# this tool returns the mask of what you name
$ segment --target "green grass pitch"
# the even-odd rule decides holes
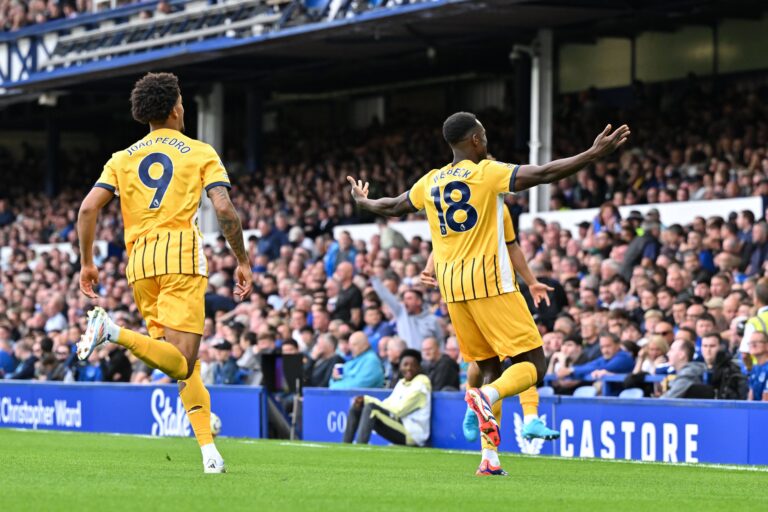
[[[768,473],[760,469],[625,463],[502,455],[509,478],[479,478],[473,475],[479,455],[427,449],[393,448],[221,439],[217,443],[231,470],[227,475],[204,475],[196,442],[190,438],[162,438],[6,430],[0,428],[0,507],[5,511],[195,511],[381,511],[395,512],[407,510],[463,511],[521,510],[530,511],[597,511],[764,510]]]

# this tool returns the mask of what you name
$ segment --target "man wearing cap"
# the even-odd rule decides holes
[[[214,384],[222,385],[223,384],[238,384],[238,368],[236,359],[232,355],[232,344],[226,340],[222,340],[213,346],[214,350],[214,356],[216,363],[214,367]]]
[[[370,278],[374,290],[383,303],[387,305],[395,317],[397,334],[404,340],[409,348],[420,351],[422,339],[433,337],[442,342],[444,338],[443,331],[436,316],[425,307],[422,292],[417,289],[409,289],[402,293],[402,301],[395,296],[383,283],[385,272],[384,268],[380,266],[375,266],[373,271],[377,274]]]

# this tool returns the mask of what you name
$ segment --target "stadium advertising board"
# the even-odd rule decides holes
[[[149,386],[126,384],[78,384],[18,383],[2,382],[0,386],[0,427],[91,432],[102,432],[159,436],[192,436],[193,432],[186,415],[175,385]],[[222,424],[221,435],[237,437],[260,437],[262,429],[263,394],[261,388],[240,386],[210,386],[213,412],[220,417]]]
[[[508,400],[504,404],[502,418],[502,450],[523,454],[668,462],[748,464],[768,464],[768,442],[764,434],[764,425],[768,424],[768,404],[724,401],[596,398],[541,397],[539,413],[547,425],[562,431],[558,441],[526,440],[522,438],[522,412],[518,399]],[[371,392],[366,390],[332,391],[321,389],[307,389],[304,401],[304,439],[312,441],[340,441],[344,430],[338,431],[340,421],[345,426],[346,413],[352,396]],[[439,448],[477,450],[477,444],[464,441],[461,425],[466,407],[462,393],[433,393],[431,446]],[[386,395],[376,391],[376,396]]]

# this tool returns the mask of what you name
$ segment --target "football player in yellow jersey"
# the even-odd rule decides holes
[[[512,267],[505,244],[503,220],[504,194],[519,192],[543,183],[549,183],[571,176],[588,164],[613,152],[627,141],[630,132],[626,124],[613,131],[610,124],[597,136],[591,148],[577,155],[541,165],[514,165],[487,160],[487,141],[485,129],[473,113],[459,112],[448,117],[443,126],[443,135],[453,151],[453,163],[428,172],[408,191],[395,198],[368,199],[368,185],[349,177],[352,195],[359,206],[380,215],[398,217],[410,213],[425,209],[431,230],[436,277],[458,337],[462,357],[469,362],[477,362],[485,384],[480,388],[470,388],[466,394],[467,403],[477,415],[481,431],[497,446],[500,442],[498,424],[492,411],[493,404],[528,389],[543,379],[546,369],[541,337],[515,284]],[[504,471],[486,460],[480,465],[482,474],[500,474]],[[501,373],[501,359],[510,358],[512,365]]]
[[[504,207],[504,237],[513,270],[521,276],[527,284],[535,306],[542,302],[550,303],[548,293],[552,288],[538,281],[531,271],[523,253],[519,246],[509,210]],[[538,416],[539,395],[536,387],[532,386],[518,395],[523,412],[523,423],[521,435],[526,439],[539,438],[550,440],[559,438],[559,432],[548,428]],[[498,457],[498,448],[483,434],[481,443],[482,455],[481,466],[478,470],[478,475],[483,476],[489,474],[482,462],[487,460],[491,469],[501,467]],[[463,433],[468,442],[475,441],[479,434],[479,429],[477,417],[471,407],[468,407],[463,422]],[[439,287],[434,272],[433,256],[431,253],[425,268],[420,275],[421,285],[434,288]],[[467,372],[467,386],[472,387],[480,387],[483,383],[478,364],[471,362]],[[493,412],[500,427],[502,401],[493,404]],[[504,475],[503,469],[492,474]]]
[[[92,249],[99,212],[116,195],[120,196],[128,258],[126,277],[133,287],[134,297],[151,336],[118,327],[99,306],[88,312],[88,327],[77,347],[79,359],[87,359],[96,347],[107,342],[117,343],[132,351],[140,360],[179,381],[180,395],[202,452],[205,473],[222,473],[226,471],[223,459],[213,443],[210,424],[211,413],[210,396],[201,379],[198,353],[204,322],[204,300],[208,273],[202,238],[197,222],[197,213],[203,190],[211,198],[220,226],[238,261],[235,295],[242,300],[249,295],[252,285],[252,275],[239,218],[229,198],[229,178],[215,150],[208,145],[184,135],[184,110],[177,76],[167,73],[149,73],[137,82],[131,94],[132,113],[135,120],[150,127],[149,134],[123,151],[116,152],[105,166],[100,177],[81,205],[78,222],[81,256],[80,289],[87,297],[99,299],[93,288],[98,283],[99,273],[93,261]]]

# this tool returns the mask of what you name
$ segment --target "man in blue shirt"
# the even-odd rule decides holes
[[[277,259],[280,254],[280,248],[285,245],[289,244],[287,236],[282,232],[275,229],[266,221],[263,220],[258,223],[258,228],[260,232],[260,237],[257,245],[259,253],[265,255],[271,261]]]
[[[370,342],[374,351],[378,353],[378,344],[381,338],[394,335],[395,331],[394,327],[389,323],[384,320],[384,316],[378,304],[374,306],[370,307],[365,310],[364,317],[365,326],[363,330]]]
[[[376,353],[372,350],[366,335],[359,330],[350,336],[349,345],[353,358],[345,363],[340,373],[338,369],[334,369],[332,379],[329,386],[332,389],[375,388],[384,387],[384,374],[381,362]]]
[[[620,374],[631,373],[634,367],[634,360],[631,354],[621,349],[620,339],[612,333],[604,332],[600,334],[599,341],[601,357],[587,363],[569,368],[561,368],[558,372],[558,378],[570,377],[579,380],[598,379],[609,374]]]
[[[756,363],[752,368],[749,374],[749,391],[748,400],[764,401],[768,400],[768,392],[766,392],[766,382],[768,379],[768,336],[765,332],[757,331],[752,333],[749,342],[749,350],[751,355],[756,359]]]

